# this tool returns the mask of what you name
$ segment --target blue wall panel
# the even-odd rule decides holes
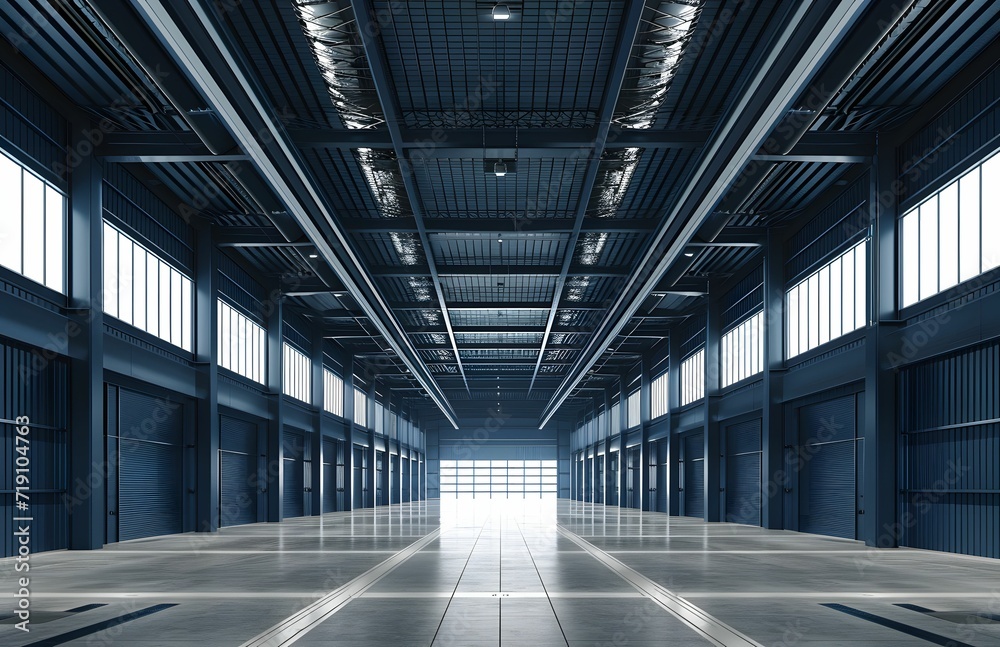
[[[994,342],[977,346],[904,369],[899,375],[901,451],[901,544],[912,547],[1000,558],[1000,396],[1000,343]]]

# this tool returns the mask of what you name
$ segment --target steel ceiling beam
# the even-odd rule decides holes
[[[575,264],[568,267],[555,266],[511,265],[438,265],[435,270],[428,270],[415,266],[399,266],[375,268],[371,270],[371,276],[391,278],[404,278],[416,276],[431,277],[436,283],[439,277],[458,276],[494,276],[499,279],[508,276],[561,276],[621,277],[631,275],[631,269],[622,267],[606,267],[598,265],[585,265]],[[542,303],[535,307],[546,310],[553,306],[548,303]],[[493,309],[501,307],[499,302]],[[442,301],[442,307],[448,307]]]
[[[498,213],[496,218],[424,218],[424,224],[428,233],[438,235],[474,233],[511,233],[544,233],[571,234],[576,226],[573,218],[539,218],[505,217]],[[580,230],[586,232],[636,234],[650,234],[655,232],[658,224],[657,220],[635,218],[627,219],[585,218]],[[354,233],[385,233],[389,232],[412,233],[419,231],[413,218],[352,218],[341,221],[345,229]]]
[[[426,253],[425,259],[446,329],[456,356],[455,360],[460,373],[465,379],[465,373],[461,358],[457,354],[458,347],[441,286],[427,231],[423,222],[423,205],[409,164],[405,164],[406,154],[402,132],[402,113],[397,92],[394,87],[380,42],[380,25],[372,20],[374,10],[371,0],[351,0],[351,6],[355,16],[356,26],[372,76],[372,80],[384,114],[392,145],[398,161],[405,192],[413,214],[421,244]]]
[[[486,159],[512,157],[516,149],[518,158],[534,158],[545,159],[578,157],[580,149],[591,148],[597,142],[598,129],[532,129],[530,141],[524,141],[524,133],[509,129],[492,129],[487,131],[485,149],[483,131],[478,129],[455,129],[425,130],[400,128],[401,148],[414,152],[408,156],[416,161],[432,159]],[[108,161],[127,163],[219,162],[248,159],[247,155],[239,150],[218,154],[213,153],[194,132],[119,131],[108,133],[96,153]],[[758,159],[789,162],[865,163],[874,155],[874,135],[867,133],[813,132],[808,134],[786,155],[757,155]],[[393,137],[385,130],[288,129],[289,138],[301,149],[331,149],[348,150],[360,148],[394,149]],[[708,130],[641,130],[610,127],[605,148],[686,149],[704,147],[711,134]]]
[[[800,3],[791,11],[788,20],[761,54],[760,64],[748,78],[724,115],[691,171],[689,180],[662,220],[661,227],[637,266],[644,269],[629,280],[588,342],[587,348],[545,407],[538,426],[544,427],[599,358],[600,352],[616,338],[671,266],[682,256],[686,243],[691,241],[780,121],[784,118],[807,89],[810,82],[853,26],[872,3],[868,0],[814,0]]]
[[[347,237],[337,224],[333,211],[265,97],[259,94],[259,85],[244,71],[237,48],[206,0],[171,2],[164,0],[131,0],[143,23],[184,72],[211,110],[249,159],[305,233],[316,245],[317,251],[343,281],[378,330],[394,348],[451,424],[458,428],[457,418],[448,400],[420,359],[403,329],[390,310],[359,259],[353,252]],[[111,16],[114,30],[114,16],[130,14],[130,6],[108,1],[105,14]],[[132,33],[130,40],[148,36]],[[147,65],[159,64],[163,61],[147,61]]]
[[[642,15],[645,8],[645,0],[627,0],[611,60],[611,64],[598,113],[597,130],[592,146],[587,149],[587,164],[580,191],[573,229],[568,240],[561,269],[554,288],[550,311],[542,341],[540,353],[534,369],[532,383],[529,387],[529,393],[540,370],[548,343],[553,330],[563,292],[572,267],[576,249],[599,170],[601,158],[607,144],[615,109],[626,75],[634,43],[640,28]]]

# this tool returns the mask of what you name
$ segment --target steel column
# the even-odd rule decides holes
[[[104,337],[102,250],[103,218],[102,191],[103,173],[101,165],[92,157],[83,157],[70,176],[72,201],[69,216],[69,304],[80,313],[68,323],[68,334],[71,356],[70,405],[70,489],[68,500],[70,528],[69,547],[73,549],[96,549],[104,546],[106,527],[105,484],[108,470],[117,470],[117,465],[106,464],[104,444],[104,377],[103,373]],[[90,127],[90,122],[81,121],[72,123],[72,131],[78,137],[72,144],[82,141],[82,132]]]

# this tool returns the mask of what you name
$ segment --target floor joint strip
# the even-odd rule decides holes
[[[438,528],[381,563],[307,606],[295,614],[241,645],[241,647],[281,647],[294,643],[326,620],[364,592],[389,573],[439,537],[442,531]]]
[[[558,532],[571,541],[575,543],[626,581],[643,594],[683,622],[701,636],[718,647],[763,647],[765,646],[719,620],[698,607],[663,587],[562,526],[557,526]]]

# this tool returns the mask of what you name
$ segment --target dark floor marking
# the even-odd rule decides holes
[[[127,622],[147,616],[178,605],[174,604],[159,604],[111,619],[53,637],[24,645],[24,647],[50,647],[63,644],[91,634],[96,633]]]
[[[977,647],[971,644],[937,634],[867,612],[840,604],[832,603],[825,603],[821,605],[847,614],[909,635],[944,647]]]
[[[970,611],[966,612],[960,611],[941,612],[917,605],[911,604],[897,603],[895,606],[914,611],[939,619],[958,624],[1000,624],[1000,614]]]
[[[66,613],[80,613],[84,612],[105,606],[107,605],[99,602],[94,604],[90,604],[79,607],[74,608],[66,611]]]

